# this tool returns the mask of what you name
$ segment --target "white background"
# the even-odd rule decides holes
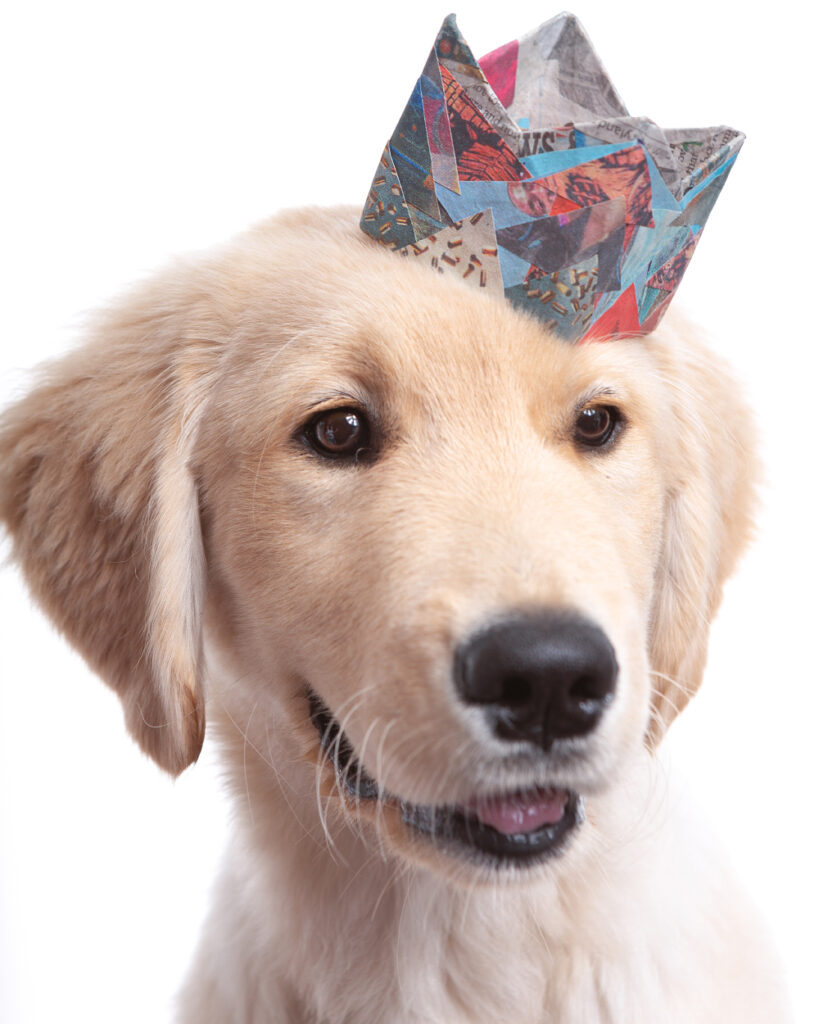
[[[79,332],[82,316],[177,253],[209,246],[280,207],[364,201],[377,160],[423,64],[446,7],[439,3],[286,4],[173,0],[30,2],[6,10],[0,39],[2,332],[0,336],[0,406],[25,388],[27,368],[67,348]],[[712,0],[673,4],[579,0],[575,6],[630,110],[669,127],[726,123],[746,131],[747,141],[676,300],[709,330],[715,347],[733,361],[758,411],[767,475],[758,541],[729,590],[715,630],[705,687],[669,737],[667,754],[710,816],[774,932],[790,979],[798,1022],[816,1021],[817,872],[815,736],[817,727],[816,475],[817,375],[815,309],[816,149],[806,98],[814,92],[816,55],[791,1],[740,18]],[[172,994],[190,957],[227,825],[212,750],[175,784],[161,775],[124,735],[118,703],[32,607],[14,570],[0,571],[0,1018],[6,1024],[167,1022]],[[536,26],[559,9],[540,2],[462,2],[458,23],[478,55]]]

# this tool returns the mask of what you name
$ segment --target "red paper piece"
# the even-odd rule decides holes
[[[514,98],[516,82],[519,46],[518,40],[514,40],[489,53],[481,59],[480,65],[488,81],[501,103],[506,107],[510,106]]]
[[[483,116],[448,70],[441,64],[440,69],[449,116],[452,138],[457,161],[458,174],[461,181],[515,181],[531,178],[531,174],[518,159],[514,152]]]
[[[610,308],[591,324],[589,329],[580,340],[580,343],[612,340],[617,337],[627,336],[645,332],[640,325],[634,284],[631,284],[627,290],[620,295]]]

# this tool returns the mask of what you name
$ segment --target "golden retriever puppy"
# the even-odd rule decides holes
[[[686,331],[664,324],[652,337],[572,347],[520,312],[384,250],[360,233],[355,210],[294,212],[275,218],[210,258],[175,267],[100,319],[88,344],[49,369],[39,387],[3,417],[0,439],[0,511],[33,594],[89,663],[119,694],[135,740],[168,772],[179,773],[197,759],[207,726],[220,746],[236,809],[235,834],[195,963],[180,998],[179,1020],[188,1024],[771,1024],[785,1019],[772,954],[741,894],[656,765],[655,745],[701,682],[709,627],[726,580],[748,538],[754,464],[748,415],[726,370]]]

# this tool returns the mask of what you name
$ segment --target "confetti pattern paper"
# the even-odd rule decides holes
[[[440,274],[455,275],[473,286],[502,298],[504,297],[504,283],[499,262],[497,240],[491,211],[485,211],[463,221],[456,222],[451,226],[399,250],[401,255],[422,260]]]
[[[649,333],[659,323],[691,259],[704,226],[745,138],[729,127],[665,131],[646,118],[630,116],[576,17],[563,14],[477,61],[451,15],[446,20],[379,163],[362,216],[362,229],[385,246],[510,302],[537,317],[564,339],[578,342]]]

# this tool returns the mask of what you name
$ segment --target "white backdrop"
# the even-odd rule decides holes
[[[0,44],[3,329],[0,335],[0,406],[25,388],[27,368],[67,348],[77,336],[83,315],[176,254],[217,242],[283,206],[363,201],[384,142],[391,132],[448,7],[438,2],[279,5],[258,0],[143,0],[139,3],[30,1],[6,10]],[[728,123],[749,136],[676,300],[710,331],[715,347],[735,364],[758,411],[768,477],[756,546],[730,588],[715,628],[705,688],[672,731],[665,755],[687,778],[775,933],[791,982],[798,1022],[815,1022],[817,874],[815,735],[817,718],[815,441],[816,327],[809,314],[814,298],[815,143],[808,143],[809,33],[791,0],[775,5],[776,23],[728,14],[728,5],[692,0],[685,4],[580,0],[575,5],[628,107],[669,127]],[[227,825],[212,751],[174,784],[140,755],[123,730],[118,703],[32,608],[15,570],[0,573],[0,1020],[9,1024],[168,1022],[171,997],[191,954]],[[464,0],[458,22],[478,55],[521,34],[560,9],[529,0],[506,5]]]

